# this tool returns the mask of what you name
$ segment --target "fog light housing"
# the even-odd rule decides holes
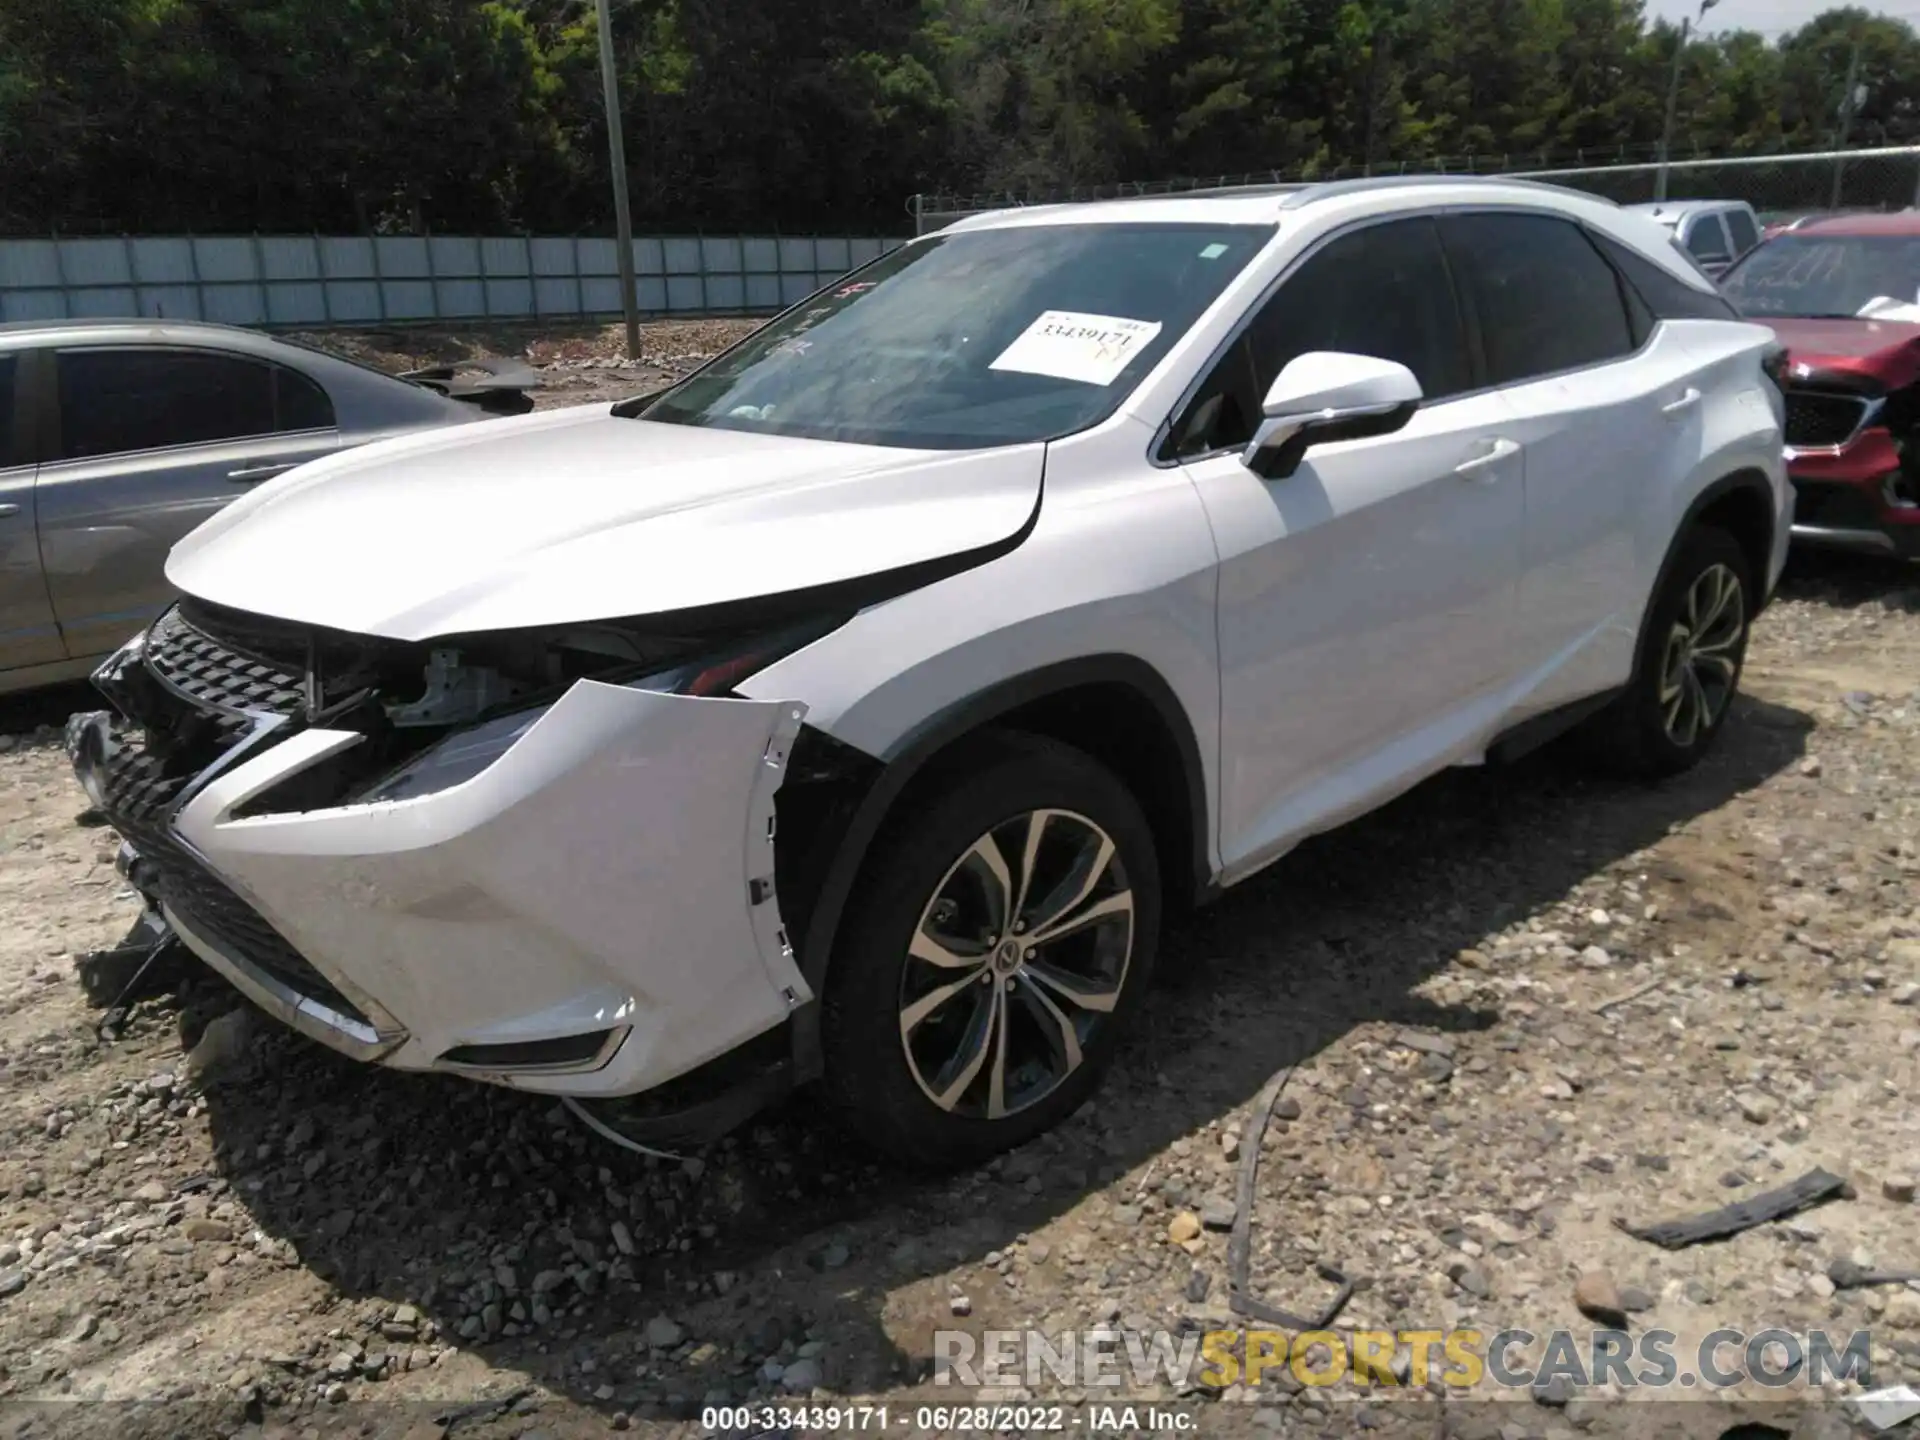
[[[440,1056],[437,1063],[444,1066],[497,1072],[584,1071],[603,1067],[631,1028],[623,1025],[541,1040],[456,1046]]]
[[[1903,469],[1889,474],[1883,482],[1883,500],[1888,509],[1909,510],[1920,509],[1920,484]]]

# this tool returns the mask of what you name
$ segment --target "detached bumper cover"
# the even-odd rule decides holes
[[[272,716],[156,815],[136,815],[125,776],[144,759],[132,746],[114,746],[103,714],[75,725],[68,745],[88,790],[158,876],[154,894],[182,940],[253,999],[308,1035],[348,1054],[402,1068],[450,1070],[550,1094],[631,1095],[678,1076],[778,1025],[810,995],[779,919],[773,886],[773,801],[804,709],[791,703],[692,698],[580,681],[474,778],[434,794],[293,813],[235,814],[292,776],[362,742],[356,732],[311,728],[275,741]]]

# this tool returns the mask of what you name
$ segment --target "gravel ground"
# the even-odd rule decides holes
[[[192,963],[113,1010],[131,968],[113,949],[137,911],[110,865],[116,838],[91,815],[60,754],[56,726],[89,695],[71,688],[0,705],[0,1435],[232,1435],[557,1436],[623,1430],[695,1435],[702,1403],[867,1397],[904,1427],[916,1404],[970,1397],[928,1380],[935,1330],[1210,1327],[1226,1320],[1226,1257],[1239,1139],[1270,1076],[1294,1066],[1262,1151],[1254,1209],[1253,1285],[1275,1303],[1307,1310],[1330,1292],[1312,1266],[1334,1262],[1357,1284],[1341,1328],[1582,1327],[1575,1281],[1603,1271],[1636,1330],[1662,1325],[1689,1343],[1717,1327],[1872,1329],[1876,1386],[1920,1379],[1920,1285],[1835,1289],[1833,1261],[1920,1268],[1920,1003],[1920,572],[1848,561],[1799,566],[1756,632],[1744,698],[1716,755],[1691,776],[1655,789],[1589,782],[1551,751],[1508,771],[1453,771],[1369,819],[1313,843],[1169,934],[1157,998],[1096,1104],[1028,1149],[952,1181],[924,1181],[877,1167],[804,1096],[693,1160],[653,1162],[602,1146],[547,1103],[466,1083],[362,1069],[263,1020]],[[1713,1435],[1754,1414],[1795,1425],[1758,1389],[1688,1405],[1609,1405],[1609,1391],[1478,1405],[1269,1385],[1203,1396],[1148,1390],[1210,1434]],[[1818,1164],[1852,1181],[1847,1196],[1720,1244],[1663,1252],[1614,1228],[1714,1207],[1784,1182]],[[711,323],[650,329],[663,370],[725,342]],[[1831,1408],[1796,1434],[1839,1434]],[[79,1397],[145,1404],[46,1408]]]
[[[290,338],[324,347],[380,369],[398,371],[486,358],[509,358],[527,361],[540,373],[542,383],[534,397],[539,408],[615,400],[675,381],[755,328],[761,321],[746,319],[700,319],[650,322],[642,326],[640,357],[633,362],[624,357],[624,327],[587,324],[562,327],[498,325],[456,330],[413,328],[308,332]]]

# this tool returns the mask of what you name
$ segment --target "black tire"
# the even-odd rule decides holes
[[[1683,773],[1708,754],[1723,727],[1736,699],[1757,595],[1750,564],[1742,547],[1727,531],[1703,525],[1688,534],[1649,609],[1637,650],[1635,670],[1622,694],[1586,726],[1587,752],[1608,772],[1637,778],[1658,779]],[[1703,639],[1689,628],[1701,612],[1697,605],[1716,573],[1730,577],[1737,587],[1729,602],[1738,606],[1737,632],[1727,638],[1723,625],[1705,627],[1716,672],[1723,662],[1731,667],[1722,692],[1695,687],[1680,703],[1690,711],[1695,696],[1702,699],[1695,726],[1686,725],[1684,712],[1677,722],[1671,695],[1676,646]],[[1682,687],[1699,686],[1708,648],[1701,647],[1702,663],[1692,667],[1696,678]]]
[[[826,980],[822,1021],[826,1089],[851,1126],[885,1155],[916,1168],[950,1170],[1022,1144],[1066,1118],[1091,1095],[1148,986],[1158,935],[1162,895],[1151,829],[1130,792],[1109,770],[1082,752],[1049,739],[1005,733],[986,737],[918,794],[909,794],[875,840]],[[1017,892],[1025,853],[1035,852],[1034,891],[1017,913],[1044,922],[1054,901],[1059,923],[1106,906],[1101,917],[1035,949],[995,932],[997,873],[978,846],[998,834],[991,845]],[[1030,816],[1039,811],[1066,812],[1043,822],[1039,846],[1025,844]],[[1125,953],[1114,976],[1125,890],[1132,898]],[[1056,987],[1073,980],[1095,1008],[1081,1011]],[[997,1091],[992,1086],[997,1036],[1006,1036]],[[977,1036],[982,1059],[970,1077],[965,1062]],[[942,965],[908,955],[913,943],[942,958]],[[932,1005],[914,1024],[907,1041],[908,1013]],[[1097,867],[1103,839],[1112,842],[1111,858]],[[1080,904],[1063,903],[1091,883]],[[933,1096],[944,1095],[958,1094],[945,1109]],[[1036,923],[1026,941],[1050,928]]]

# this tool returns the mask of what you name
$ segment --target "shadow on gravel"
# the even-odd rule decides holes
[[[52,730],[56,739],[73,713],[99,709],[106,703],[87,681],[76,681],[0,697],[0,735],[23,736],[35,731]]]
[[[217,1076],[207,1096],[220,1171],[268,1233],[361,1306],[337,1318],[375,1355],[411,1345],[408,1326],[375,1327],[404,1301],[448,1338],[496,1335],[486,1357],[586,1399],[603,1384],[602,1409],[687,1414],[715,1389],[742,1399],[762,1358],[812,1339],[823,1344],[826,1379],[841,1392],[868,1392],[907,1381],[923,1368],[937,1314],[885,1313],[898,1287],[1009,1244],[1194,1130],[1246,1103],[1279,1067],[1305,1062],[1355,1027],[1372,1021],[1452,1029],[1483,1028],[1497,1017],[1434,1005],[1410,992],[1492,932],[1561,898],[1585,878],[1759,785],[1801,756],[1812,721],[1799,712],[1744,698],[1716,753],[1688,777],[1647,788],[1583,779],[1550,750],[1503,771],[1453,770],[1372,816],[1313,842],[1207,910],[1169,924],[1157,997],[1094,1105],[1052,1135],[971,1175],[933,1181],[877,1167],[803,1095],[688,1165],[649,1161],[597,1143],[549,1103],[449,1079],[408,1077],[353,1065],[265,1023],[247,1070]]]
[[[1893,608],[1920,613],[1920,563],[1897,558],[1828,551],[1796,549],[1792,551],[1777,594],[1783,599],[1817,601],[1847,610],[1878,602]]]

